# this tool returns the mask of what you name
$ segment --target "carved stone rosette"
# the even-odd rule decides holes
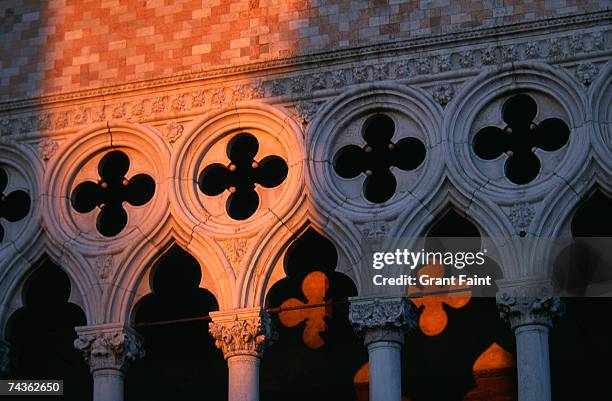
[[[543,282],[538,283],[527,283],[522,285],[502,288],[495,298],[500,312],[500,317],[507,321],[513,330],[526,325],[540,325],[552,327],[552,321],[554,317],[561,316],[565,310],[565,306],[559,297],[554,296],[552,287],[549,283]]]
[[[111,325],[102,325],[98,326],[85,326],[76,328],[78,337],[74,342],[75,348],[83,352],[85,361],[89,364],[91,372],[102,369],[109,369],[125,371],[128,368],[129,364],[139,358],[144,357],[144,351],[142,347],[142,342],[137,333],[130,329],[123,326]]]
[[[209,325],[209,331],[215,340],[215,345],[223,352],[225,359],[238,355],[249,355],[261,358],[263,354],[265,347],[271,344],[272,340],[272,329],[270,317],[266,311],[260,308],[254,308],[228,312],[213,312],[210,314],[213,320]]]
[[[349,318],[357,334],[364,337],[366,345],[379,341],[390,341],[402,343],[404,334],[408,331],[414,330],[417,326],[417,310],[413,303],[404,298],[352,298],[350,301]]]

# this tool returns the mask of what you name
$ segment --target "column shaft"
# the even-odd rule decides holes
[[[517,351],[517,363],[519,390],[519,401],[551,401],[550,375],[549,358],[548,327],[544,325],[526,325],[518,327],[515,331]]]
[[[401,401],[401,344],[394,342],[388,342],[382,341],[372,343],[368,345],[369,362],[369,376],[370,380],[369,387],[369,401]]]
[[[229,376],[228,401],[259,401],[259,375],[260,357],[249,355],[236,355],[227,359],[229,371]]]
[[[124,401],[124,374],[121,370],[113,369],[98,369],[92,373],[93,378],[94,394],[93,401]]]

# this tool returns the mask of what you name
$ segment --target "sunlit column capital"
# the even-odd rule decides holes
[[[350,299],[349,318],[357,334],[364,337],[366,345],[374,342],[383,341],[388,341],[402,343],[405,332],[415,329],[417,325],[417,310],[413,303],[405,298],[400,297],[388,298],[380,297],[368,298],[356,297]]]
[[[83,352],[85,361],[89,364],[92,373],[98,370],[108,369],[125,371],[131,362],[144,356],[144,352],[140,336],[133,329],[117,324],[103,324],[105,325],[87,326],[76,327],[76,331],[79,337],[74,341],[75,348]]]
[[[555,317],[560,316],[564,313],[565,308],[563,303],[559,297],[554,296],[553,288],[549,280],[545,278],[531,278],[519,280],[502,280],[497,282],[500,288],[500,290],[496,296],[497,305],[500,312],[500,317],[507,321],[513,330],[529,325],[540,325],[548,327],[552,327],[552,321]]]
[[[249,355],[261,358],[266,346],[270,345],[273,339],[273,333],[270,316],[266,311],[259,307],[255,308],[241,309],[229,311],[210,312],[210,315],[213,321],[209,325],[209,331],[215,341],[215,345],[223,352],[225,359],[239,355]]]

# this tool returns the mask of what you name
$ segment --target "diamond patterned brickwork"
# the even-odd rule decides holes
[[[5,0],[0,3],[0,101],[45,93],[55,93],[111,85],[215,67],[275,59],[296,55],[440,33],[445,33],[606,9],[608,1],[562,0],[523,3],[504,1],[503,6],[493,7],[496,2],[467,0],[459,2],[445,0],[428,1],[398,0],[345,1],[337,0],[146,0],[133,1],[119,0],[51,0],[42,2],[37,0]]]

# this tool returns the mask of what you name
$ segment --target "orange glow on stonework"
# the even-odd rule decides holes
[[[419,326],[422,332],[428,336],[436,336],[443,332],[448,323],[448,318],[442,304],[445,304],[456,309],[461,308],[467,305],[471,298],[471,291],[463,291],[450,294],[446,296],[432,295],[427,294],[471,288],[467,285],[457,286],[429,286],[421,290],[410,287],[408,291],[409,295],[422,294],[422,297],[416,297],[412,298],[413,303],[418,307],[424,307],[419,318]],[[445,269],[443,265],[433,264],[422,267],[417,273],[418,276],[425,275],[438,278],[444,277]]]
[[[329,279],[323,272],[316,271],[308,274],[304,279],[301,286],[302,292],[308,301],[305,303],[298,299],[294,298],[289,299],[281,304],[281,309],[294,309],[280,312],[279,315],[280,322],[287,327],[295,327],[305,320],[306,324],[302,335],[304,344],[311,349],[316,349],[322,347],[325,343],[319,334],[326,330],[327,326],[325,322],[325,317],[332,317],[331,300],[324,300],[329,288]],[[328,306],[300,309],[305,306],[310,305],[319,305],[324,303]]]

